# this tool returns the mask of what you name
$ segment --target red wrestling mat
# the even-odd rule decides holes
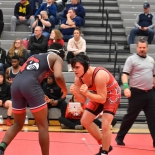
[[[97,143],[91,136],[89,133],[66,133],[54,132],[50,132],[50,155],[93,155],[98,152],[99,147]],[[152,147],[152,140],[150,134],[128,134],[125,139],[126,146],[119,147],[121,146],[116,145],[115,139],[116,135],[114,133],[112,136],[112,141],[113,151],[108,154],[111,155],[154,155],[155,153],[155,148]],[[38,141],[38,133],[36,132],[20,132],[8,147],[5,153],[5,155],[41,155],[41,153]],[[0,141],[1,141],[5,133],[6,132],[0,132]]]

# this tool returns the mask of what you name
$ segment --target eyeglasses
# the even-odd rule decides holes
[[[15,42],[15,44],[20,44],[20,42]]]

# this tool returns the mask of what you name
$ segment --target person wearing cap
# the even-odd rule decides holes
[[[63,59],[65,55],[65,51],[63,50],[59,50],[59,52],[52,52],[48,53],[36,54],[30,57],[21,67],[19,72],[14,79],[12,84],[11,85],[11,92],[12,106],[14,117],[14,123],[7,131],[5,135],[0,144],[0,155],[3,155],[7,147],[18,133],[19,132],[20,132],[24,124],[25,121],[27,102],[36,122],[37,126],[39,130],[38,137],[39,135],[39,142],[42,154],[43,155],[49,155],[49,144],[50,146],[49,139],[48,127],[47,116],[47,100],[46,96],[45,96],[40,84],[47,75],[54,74],[55,80],[58,85],[61,89],[63,93],[62,98],[65,98],[67,94],[67,89],[63,74],[62,73],[63,63]]]
[[[134,24],[135,28],[133,28],[130,32],[129,40],[128,41],[128,45],[125,46],[124,49],[130,49],[130,44],[134,44],[135,37],[136,35],[143,36],[148,36],[148,44],[151,44],[153,40],[154,36],[155,19],[154,13],[153,15],[150,11],[150,4],[147,2],[146,1],[143,5],[143,9],[144,11],[138,15],[137,16]]]
[[[95,139],[99,144],[101,147],[98,154],[96,155],[106,155],[112,150],[112,146],[110,146],[111,140],[111,123],[113,119],[119,105],[121,96],[121,90],[117,82],[113,76],[109,71],[102,67],[94,67],[90,66],[90,61],[87,55],[76,55],[71,61],[71,65],[75,74],[75,77],[74,84],[72,84],[70,88],[70,92],[74,95],[79,102],[84,103],[86,102],[87,98],[90,100],[87,104],[86,108],[83,114],[81,119],[81,123]],[[96,124],[93,122],[97,115],[102,112],[103,110],[102,121],[102,134]]]
[[[7,126],[11,126],[13,124],[11,124],[12,108],[11,94],[10,91],[10,85],[5,82],[5,76],[3,71],[0,71],[0,107],[3,106],[3,107],[8,109],[7,111],[7,115],[6,124]]]
[[[127,111],[127,113],[123,118],[120,128],[115,139],[117,144],[120,145],[124,146],[125,144],[123,141],[127,133],[132,126],[138,115],[141,111],[142,110],[144,111],[148,125],[153,141],[153,147],[155,147],[155,122],[154,124],[155,116],[155,92],[153,88],[154,87],[155,89],[155,62],[153,58],[148,55],[147,56],[148,49],[148,45],[147,41],[143,38],[142,38],[138,41],[137,46],[137,54],[132,55],[128,57],[125,63],[122,74],[122,81],[124,90],[124,94],[128,99],[129,103]],[[129,82],[129,77],[130,77],[130,81]]]

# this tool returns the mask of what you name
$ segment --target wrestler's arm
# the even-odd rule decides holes
[[[80,92],[80,88],[82,84],[81,83],[79,80],[79,78],[75,77],[74,81],[74,85],[73,83],[70,88],[70,92],[74,95],[77,100],[82,103],[85,103],[87,98],[81,93]]]
[[[87,97],[91,100],[95,102],[102,103],[104,104],[106,102],[107,94],[107,88],[106,86],[108,82],[110,77],[109,76],[109,75],[106,71],[102,70],[101,70],[96,74],[95,78],[94,83],[95,81],[96,91],[98,93],[94,94],[88,91],[87,91],[85,95]]]
[[[61,89],[63,93],[62,98],[65,98],[67,94],[67,89],[65,81],[65,79],[62,72],[63,64],[63,60],[58,56],[53,54],[49,56],[50,66],[53,66],[50,68],[53,68],[53,71],[56,82]]]

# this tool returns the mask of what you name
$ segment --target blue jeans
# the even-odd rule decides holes
[[[0,71],[4,71],[4,64],[2,63],[0,63]]]
[[[128,39],[128,44],[134,44],[135,37],[136,35],[141,36],[148,36],[148,44],[151,44],[152,40],[153,42],[154,34],[154,30],[153,29],[149,29],[146,31],[139,30],[138,28],[133,28],[130,33],[129,40]]]
[[[49,18],[50,23],[52,24],[51,28],[54,29],[55,28],[55,24],[56,26],[59,22],[59,20],[57,19],[58,18],[51,15]]]
[[[49,39],[50,33],[46,32],[47,31],[42,31],[42,35],[43,35]],[[33,34],[30,35],[33,36],[34,36],[34,32]]]
[[[68,42],[69,39],[73,38],[73,35],[63,35],[63,40],[66,42]]]

